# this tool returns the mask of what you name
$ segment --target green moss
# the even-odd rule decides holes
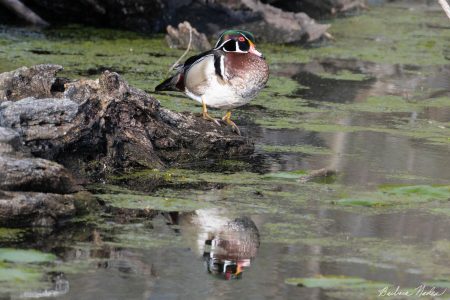
[[[265,175],[264,174],[264,178],[269,179],[273,178],[286,179],[298,179],[303,175],[307,174],[307,171],[305,170],[295,170],[297,171],[283,172],[279,172],[269,173]]]
[[[368,79],[371,78],[364,74],[358,73],[354,73],[347,70],[343,70],[335,73],[321,73],[317,74],[322,78],[327,79],[341,80],[354,81],[363,81]]]
[[[92,193],[107,194],[143,194],[138,191],[132,190],[129,189],[124,187],[110,184],[92,184],[87,186],[88,190],[92,192]],[[116,178],[120,178],[120,175],[119,177]]]
[[[449,63],[442,54],[446,46],[446,41],[450,34],[445,30],[428,30],[426,23],[437,24],[444,22],[445,17],[438,11],[432,13],[421,10],[409,10],[407,14],[392,7],[373,7],[370,11],[362,15],[350,18],[333,20],[330,32],[337,40],[328,47],[324,47],[312,52],[317,56],[325,56],[343,58],[354,58],[381,63],[395,64],[410,63],[425,65],[436,64],[444,64]]]
[[[21,267],[13,268],[15,267],[7,267],[0,265],[0,288],[6,283],[7,285],[8,283],[12,284],[29,283],[39,280],[43,274],[35,270],[27,268]]]
[[[171,177],[171,173],[168,171],[163,171],[156,169],[145,169],[147,170],[136,171],[131,173],[127,173],[118,175],[114,175],[109,177],[110,180],[123,180],[125,179],[130,180],[137,179],[145,177],[146,178],[150,177],[154,178],[158,178]]]
[[[433,201],[445,201],[450,199],[450,186],[435,186],[427,185],[405,186],[397,186],[383,185],[385,186],[380,186],[378,190],[374,192],[367,192],[357,193],[357,195],[353,195],[348,198],[345,198],[334,201],[335,205],[346,206],[356,206],[375,207],[409,205]]]
[[[8,248],[0,248],[0,261],[8,262],[23,263],[36,263],[51,262],[57,259],[54,254],[46,253],[41,252],[36,250],[28,250]]]
[[[404,98],[397,96],[373,96],[367,98],[365,102],[361,103],[355,103],[344,105],[347,109],[355,111],[378,112],[409,112],[417,110],[417,106],[413,103],[408,102]]]
[[[23,229],[7,228],[0,228],[0,242],[16,242],[20,241],[23,237],[23,234],[27,231]]]
[[[73,78],[86,77],[97,77],[102,70],[107,69],[118,72],[135,87],[150,91],[166,76],[169,68],[184,51],[168,48],[162,36],[149,37],[130,32],[104,29],[96,29],[84,27],[75,27],[71,26],[43,32],[45,34],[22,36],[18,39],[7,34],[0,34],[0,41],[5,43],[0,54],[0,72],[7,71],[23,66],[28,66],[43,63],[53,63],[63,65],[65,69],[62,74]]]
[[[3,293],[8,293],[15,296],[18,292],[27,291],[31,289],[39,289],[48,288],[51,283],[46,278],[48,268],[52,266],[56,259],[55,255],[48,253],[44,253],[37,250],[29,249],[30,250],[7,248],[0,248],[0,291]]]
[[[333,153],[330,149],[325,148],[321,147],[317,147],[310,145],[304,144],[306,145],[263,145],[262,144],[261,149],[266,152],[285,153],[297,152],[302,153],[314,155],[329,155]]]
[[[258,174],[249,172],[239,172],[235,173],[225,172],[203,172],[194,170],[182,169],[173,169],[161,170],[151,169],[110,177],[114,181],[139,180],[147,180],[145,179],[159,180],[169,185],[182,185],[198,183],[215,183],[232,184],[243,183],[248,184],[257,183],[258,178]],[[223,164],[226,165],[235,164],[235,162],[229,161],[228,162],[224,161]],[[244,166],[246,163],[241,163],[240,167]]]
[[[236,172],[247,170],[251,169],[252,165],[246,162],[237,160],[225,159],[226,160],[221,160],[216,163],[215,166],[218,169],[223,171]]]
[[[125,194],[102,194],[96,196],[98,197],[106,202],[110,205],[117,208],[137,209],[144,210],[181,211],[193,211],[197,209],[207,207],[208,205],[207,203],[200,201],[195,201],[187,199],[177,198],[161,197],[141,195]]]
[[[391,196],[398,196],[408,198],[420,198],[424,201],[433,200],[446,200],[450,199],[450,186],[430,185],[403,186],[394,185],[380,185],[379,190]]]

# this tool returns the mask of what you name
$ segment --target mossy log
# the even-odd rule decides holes
[[[72,194],[82,191],[80,184],[104,179],[108,175],[143,168],[164,168],[170,165],[213,158],[227,158],[252,154],[254,146],[250,139],[237,135],[225,126],[218,126],[190,113],[176,113],[163,108],[154,97],[130,85],[117,73],[106,71],[96,80],[71,80],[55,76],[63,67],[56,65],[40,65],[28,68],[24,67],[14,71],[0,74],[0,190],[9,191],[0,194],[0,224],[4,210],[11,210],[11,199],[17,199],[16,204],[25,205],[28,198],[30,205],[44,204],[45,195],[37,195],[33,193],[52,193],[50,201],[72,201]],[[13,193],[26,191],[20,197]],[[30,212],[29,208],[16,211]],[[53,212],[56,220],[58,214]]]

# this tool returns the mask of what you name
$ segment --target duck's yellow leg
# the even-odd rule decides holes
[[[232,126],[233,130],[234,131],[239,135],[241,135],[240,131],[238,127],[231,119],[231,111],[228,111],[222,119],[225,123]]]
[[[208,114],[206,104],[203,98],[202,99],[202,115],[203,119],[214,122],[216,125],[220,126],[220,124],[218,120],[212,117]]]

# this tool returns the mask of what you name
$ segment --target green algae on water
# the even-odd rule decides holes
[[[45,253],[35,250],[14,249],[12,248],[0,248],[0,261],[6,262],[25,263],[44,263],[53,262],[57,257],[53,254],[49,253]]]
[[[101,194],[96,196],[98,197],[113,207],[121,208],[145,210],[166,211],[193,211],[197,209],[207,207],[208,204],[204,202],[180,198],[162,197],[142,195],[124,194]]]
[[[261,146],[262,150],[266,152],[279,153],[301,153],[313,155],[329,155],[333,153],[331,150],[323,147],[317,147],[310,145],[304,144],[306,145],[263,145]]]
[[[358,193],[347,198],[343,198],[332,202],[340,206],[356,206],[373,207],[396,206],[402,205],[405,206],[417,204],[432,201],[445,201],[450,199],[450,186],[437,186],[427,185],[405,186],[395,186],[383,185],[385,186],[380,186],[378,190],[374,192],[364,192]]]
[[[21,282],[24,283],[40,279],[40,277],[43,275],[37,271],[32,269],[22,268],[4,267],[0,265],[0,287],[2,286],[2,282],[9,282],[15,284],[17,284]]]
[[[386,283],[369,281],[359,277],[339,276],[325,275],[327,276],[321,276],[305,278],[289,278],[285,280],[285,284],[294,285],[302,287],[312,288],[335,289],[363,289],[376,288],[388,286],[388,284]]]
[[[347,70],[343,70],[335,73],[321,73],[317,74],[322,78],[327,79],[341,80],[354,81],[363,81],[369,79],[370,77],[364,74],[358,73],[354,73]]]

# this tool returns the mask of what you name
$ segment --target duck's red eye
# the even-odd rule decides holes
[[[237,39],[241,42],[244,42],[245,40],[245,38],[241,36]]]

